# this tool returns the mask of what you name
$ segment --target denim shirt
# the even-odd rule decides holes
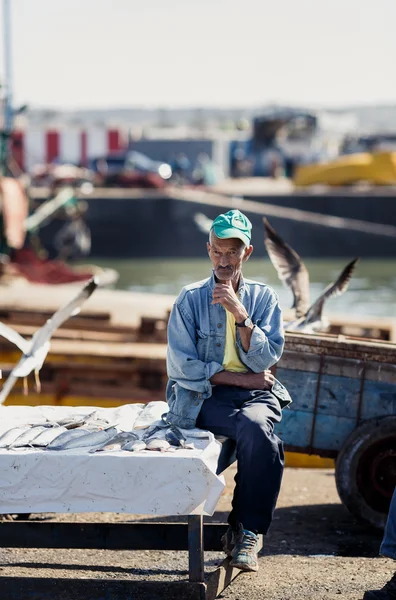
[[[167,417],[168,422],[184,428],[193,428],[204,400],[212,395],[211,376],[225,369],[222,365],[224,354],[226,330],[226,312],[222,304],[212,304],[212,294],[216,282],[213,273],[210,278],[184,287],[176,300],[172,309],[168,325],[167,371],[169,379],[166,394],[169,410]],[[280,359],[283,350],[284,340],[282,315],[275,292],[265,284],[245,279],[241,275],[238,293],[239,299],[246,309],[254,325],[249,348],[247,353],[243,348],[237,328],[237,348],[241,362],[246,365],[248,371],[258,373],[268,369]],[[287,392],[280,383],[276,381],[285,391],[283,404],[287,405],[291,400]]]

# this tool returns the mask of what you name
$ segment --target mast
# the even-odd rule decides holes
[[[7,159],[10,142],[10,136],[12,132],[13,120],[12,95],[12,82],[11,37],[11,0],[3,0],[3,44],[4,66],[4,120],[3,131],[1,132],[0,163],[1,174],[6,174],[7,165]]]

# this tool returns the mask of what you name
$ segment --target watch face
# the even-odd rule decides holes
[[[252,322],[249,316],[244,322],[244,324],[247,328],[248,327],[250,326]]]

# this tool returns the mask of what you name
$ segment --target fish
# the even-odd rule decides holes
[[[90,433],[102,430],[105,427],[91,424],[88,424],[84,427],[80,427],[76,428],[68,429],[56,437],[54,439],[47,447],[49,449],[58,449],[57,446],[62,445],[70,440],[77,438]]]
[[[94,411],[94,412],[90,414],[85,417],[86,424],[95,424],[101,426],[106,426],[110,425],[110,421],[109,421],[99,413],[97,412],[99,411]]]
[[[57,420],[57,424],[58,426],[62,426],[69,430],[85,425],[87,422],[87,417],[66,417],[63,419]]]
[[[52,442],[47,445],[46,449],[53,450],[57,450],[62,449],[63,445],[69,441],[87,434],[90,433],[90,429],[80,428],[75,429],[67,430],[55,438]]]
[[[172,426],[167,429],[165,436],[165,440],[169,442],[172,446],[179,447],[184,447],[186,442],[186,439],[182,433],[177,427],[173,426]]]
[[[68,430],[63,426],[54,427],[49,429],[47,428],[34,439],[31,444],[34,447],[46,447],[54,440],[59,437],[62,433]]]
[[[29,425],[25,426],[15,427],[3,433],[0,437],[0,448],[6,448],[11,444],[23,433],[32,427]]]
[[[191,429],[186,430],[186,429],[179,428],[179,432],[180,430],[185,436],[186,434],[189,438],[204,439],[210,439],[211,434],[207,431],[198,429],[189,430]]]
[[[77,420],[66,422],[64,426],[66,430],[70,430],[82,427],[87,423],[85,419],[80,419],[82,420]],[[62,426],[61,422],[60,424],[59,422],[58,425]]]
[[[122,450],[134,452],[135,451],[141,451],[146,449],[146,443],[142,440],[134,440],[136,441],[132,441],[128,442],[122,446]]]
[[[147,450],[150,450],[164,452],[168,451],[172,448],[169,442],[163,439],[154,438],[147,442],[146,446]]]
[[[169,428],[169,424],[162,420],[161,420],[154,422],[143,434],[142,440],[146,440],[150,438],[151,438],[155,433],[157,438],[161,438],[164,439],[166,430]]]
[[[139,439],[137,434],[133,432],[125,432],[117,432],[115,436],[108,440],[100,447],[96,448],[92,448],[89,452],[92,453],[100,451],[105,451],[109,445],[117,445],[121,448],[122,444],[131,441],[135,441]]]
[[[109,428],[101,430],[86,433],[85,435],[77,437],[66,442],[56,448],[56,449],[61,450],[65,450],[78,448],[99,447],[110,441],[114,436],[117,432],[116,427],[109,427]],[[78,429],[72,431],[79,431]]]
[[[96,410],[85,415],[81,414],[69,415],[63,418],[56,419],[56,423],[60,426],[64,426],[68,429],[71,429],[79,427],[89,423],[98,419],[98,414]],[[100,420],[103,421],[103,419]]]
[[[194,450],[195,448],[195,447],[194,443],[185,443],[183,447],[183,449],[189,449]]]
[[[115,426],[108,421],[103,419],[97,419],[93,420],[90,420],[85,423],[86,428],[94,428],[98,430],[103,429],[109,428],[111,426]]]
[[[29,426],[31,427],[35,427],[42,426],[40,427],[50,428],[55,427],[58,425],[57,422],[46,420],[41,422],[28,423]]]
[[[116,451],[121,450],[122,444],[121,442],[116,443],[112,443],[110,440],[110,442],[103,446],[99,448],[94,448],[89,450],[89,453],[102,452]]]
[[[45,431],[48,431],[48,428],[41,426],[31,427],[15,439],[12,443],[8,445],[8,448],[18,448],[31,445],[32,441],[40,434]]]

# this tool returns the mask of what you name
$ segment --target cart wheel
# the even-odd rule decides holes
[[[345,442],[338,456],[336,464],[336,485],[341,500],[351,513],[378,528],[384,528],[392,496],[396,483],[396,417],[391,416],[373,420],[367,421],[354,430]]]

